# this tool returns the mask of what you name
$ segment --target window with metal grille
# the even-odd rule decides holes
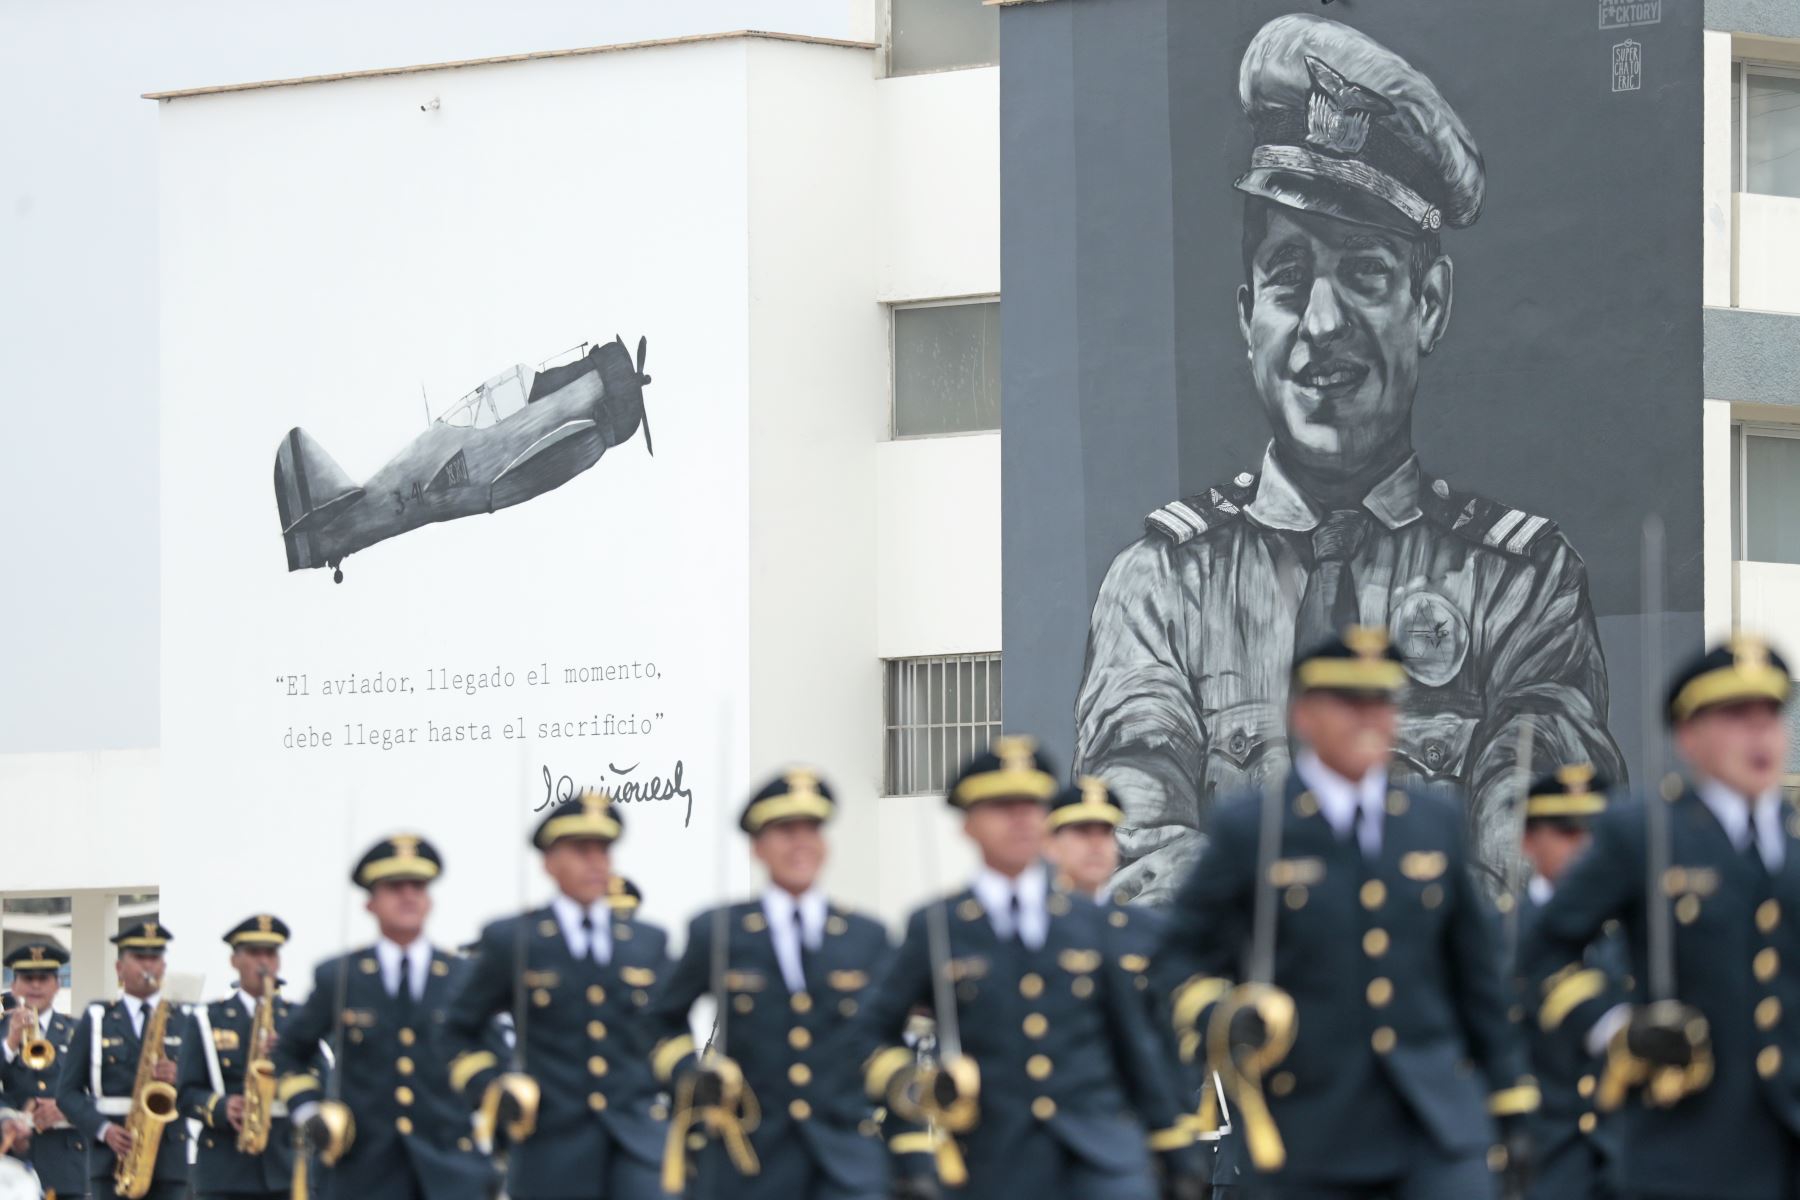
[[[940,792],[963,762],[1002,732],[1001,666],[999,653],[886,660],[884,667],[884,792],[890,796]]]

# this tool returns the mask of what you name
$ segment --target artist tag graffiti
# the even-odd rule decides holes
[[[1612,91],[1616,93],[1640,90],[1642,85],[1642,44],[1631,38],[1612,47]]]
[[[1660,24],[1662,20],[1663,0],[1598,0],[1599,28],[1605,30]]]

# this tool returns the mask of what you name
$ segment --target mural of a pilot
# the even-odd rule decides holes
[[[1429,473],[1413,449],[1412,414],[1426,361],[1450,328],[1455,274],[1439,233],[1472,225],[1482,210],[1486,168],[1471,134],[1431,80],[1388,48],[1349,26],[1306,13],[1276,18],[1255,36],[1242,59],[1239,95],[1256,137],[1249,168],[1234,184],[1244,197],[1238,315],[1257,394],[1273,434],[1258,468],[1150,513],[1144,534],[1111,563],[1092,612],[1084,677],[1077,704],[1077,772],[1104,777],[1125,805],[1117,896],[1166,902],[1201,848],[1204,815],[1215,799],[1287,769],[1285,711],[1292,654],[1351,623],[1386,625],[1409,671],[1395,773],[1466,788],[1485,863],[1499,864],[1508,832],[1503,815],[1522,719],[1530,717],[1540,761],[1587,761],[1616,779],[1624,767],[1606,725],[1607,679],[1582,560],[1550,519],[1469,493]]]

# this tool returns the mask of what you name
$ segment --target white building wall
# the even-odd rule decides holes
[[[885,658],[998,652],[1001,646],[1001,480],[999,433],[891,440],[877,447],[879,582],[879,655]]]
[[[879,299],[889,302],[994,294],[1000,291],[999,67],[990,67],[884,79],[877,86],[878,137],[881,148],[874,231],[880,247]]]

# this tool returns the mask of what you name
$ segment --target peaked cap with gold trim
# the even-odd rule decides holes
[[[1533,781],[1530,786],[1526,802],[1525,819],[1527,825],[1540,821],[1555,821],[1566,824],[1584,826],[1606,810],[1612,781],[1598,774],[1590,763],[1567,764]]]
[[[1249,169],[1235,184],[1238,190],[1290,208],[1414,236],[1471,225],[1480,214],[1485,192],[1485,166],[1471,134],[1431,80],[1394,52],[1356,28],[1312,14],[1298,13],[1277,17],[1262,28],[1248,46],[1240,66],[1239,97],[1256,135]]]
[[[32,942],[14,949],[6,954],[3,965],[17,972],[56,972],[69,961],[69,953],[61,947],[47,942]]]
[[[153,919],[135,923],[114,935],[110,940],[118,949],[140,952],[162,952],[175,937],[167,928]]]
[[[1122,807],[1103,780],[1093,776],[1084,776],[1073,785],[1062,790],[1052,802],[1049,818],[1049,827],[1052,832],[1075,825],[1098,824],[1116,828],[1123,820],[1124,815]]]
[[[608,888],[608,902],[613,911],[620,913],[632,913],[642,904],[642,891],[635,882],[614,873],[609,879]]]
[[[398,834],[378,842],[363,855],[352,872],[352,882],[370,891],[379,883],[406,881],[429,883],[442,873],[443,865],[441,857],[435,847],[423,837],[409,834]]]
[[[793,820],[829,821],[836,811],[834,792],[814,769],[794,766],[775,777],[749,799],[740,818],[740,827],[753,837],[772,824]]]
[[[290,936],[289,926],[279,918],[263,912],[246,918],[224,934],[223,940],[235,949],[243,946],[262,947],[279,947],[286,944]]]
[[[1350,626],[1340,635],[1315,646],[1294,661],[1292,693],[1323,691],[1355,695],[1396,697],[1406,684],[1404,659],[1391,643],[1386,629],[1379,626]]]
[[[1787,661],[1760,638],[1740,633],[1685,664],[1675,676],[1668,692],[1667,713],[1671,725],[1686,721],[1704,708],[1763,699],[1785,707],[1793,688]]]
[[[953,808],[966,809],[987,801],[1027,799],[1048,805],[1059,789],[1055,768],[1040,749],[1035,738],[1023,735],[1004,735],[995,739],[988,749],[974,755],[952,782],[946,798]]]
[[[538,850],[548,850],[558,842],[569,839],[594,839],[610,843],[617,841],[623,835],[623,817],[607,792],[600,790],[585,790],[580,794],[559,803],[548,811],[538,825],[533,835],[532,843]]]

